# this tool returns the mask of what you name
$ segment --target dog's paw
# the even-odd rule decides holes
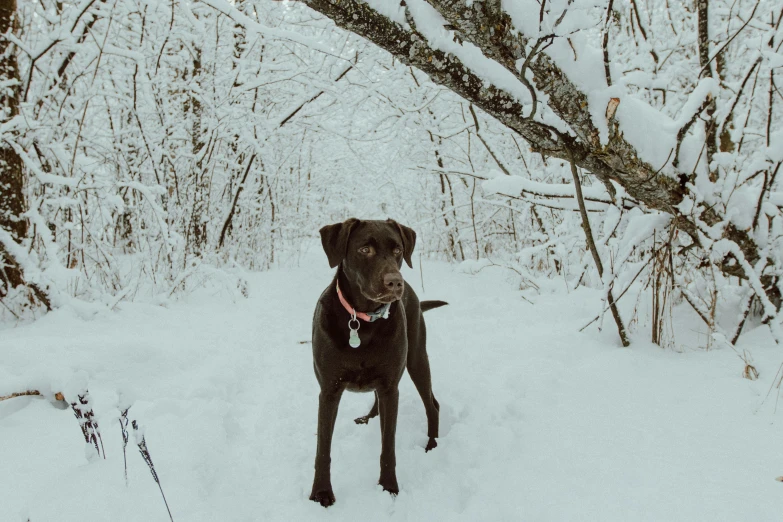
[[[430,437],[427,444],[425,448],[425,452],[428,452],[432,450],[437,447],[437,442],[435,438],[431,437]]]
[[[326,490],[321,490],[316,492],[314,491],[309,498],[310,500],[321,504],[325,508],[330,506],[335,503],[335,497],[333,491],[330,489]]]
[[[391,478],[393,479],[388,479],[384,480],[384,479],[379,480],[379,485],[381,485],[384,491],[389,492],[392,496],[396,496],[399,492],[399,487],[397,483],[396,478]]]
[[[368,415],[367,415],[354,419],[355,423],[360,425],[363,424],[368,424],[370,419],[373,418]]]

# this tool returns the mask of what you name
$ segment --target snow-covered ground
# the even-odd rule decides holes
[[[130,437],[126,486],[117,405],[133,399],[129,415],[145,427],[147,443],[175,521],[423,520],[779,521],[783,515],[783,485],[774,479],[783,474],[781,412],[775,412],[776,390],[765,399],[783,356],[763,326],[745,334],[740,345],[751,350],[761,378],[753,383],[741,377],[742,363],[730,349],[703,350],[705,336],[686,309],[678,308],[678,350],[664,350],[648,343],[647,327],[636,332],[632,349],[621,349],[608,318],[603,332],[577,330],[596,314],[599,293],[587,290],[566,293],[561,281],[523,299],[506,270],[489,266],[473,276],[444,263],[424,262],[424,292],[418,268],[403,272],[422,298],[449,300],[451,306],[426,313],[435,393],[442,407],[439,448],[425,455],[426,423],[423,406],[407,375],[403,380],[397,437],[397,470],[401,493],[394,499],[378,487],[380,436],[378,420],[359,427],[351,419],[368,412],[372,395],[344,394],[333,441],[332,480],[338,503],[327,510],[309,500],[316,440],[317,385],[311,365],[310,320],[315,300],[332,276],[323,257],[315,254],[299,267],[250,276],[250,298],[233,300],[224,294],[197,293],[167,307],[129,303],[87,319],[70,308],[56,311],[29,325],[0,329],[0,395],[32,387],[48,392],[89,387],[108,458],[88,463],[81,431],[70,409],[60,410],[39,396],[0,401],[0,521],[168,521],[159,491]]]

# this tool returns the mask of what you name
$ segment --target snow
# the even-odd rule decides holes
[[[434,390],[441,405],[441,435],[438,448],[425,455],[426,423],[422,404],[408,377],[402,378],[397,439],[397,472],[402,492],[394,499],[377,486],[380,436],[378,420],[357,427],[351,419],[368,411],[372,395],[344,394],[337,420],[332,453],[332,480],[338,503],[326,510],[308,500],[313,471],[318,387],[313,374],[310,345],[310,319],[315,301],[333,274],[316,248],[296,267],[250,275],[250,298],[235,300],[203,290],[167,307],[121,302],[115,309],[85,319],[67,305],[33,323],[0,329],[0,393],[38,388],[48,397],[21,397],[0,402],[0,461],[7,472],[0,474],[0,521],[166,521],[168,516],[159,491],[131,436],[127,450],[128,484],[125,480],[118,410],[132,404],[127,417],[139,422],[175,521],[328,520],[726,520],[778,520],[783,506],[782,485],[773,479],[783,473],[775,390],[766,398],[781,359],[764,326],[745,332],[738,348],[752,351],[759,381],[741,379],[742,363],[730,349],[703,350],[708,336],[689,309],[677,307],[678,350],[663,350],[647,342],[648,325],[640,324],[631,349],[622,349],[612,328],[579,330],[600,308],[601,291],[584,289],[567,293],[561,280],[544,281],[539,292],[516,290],[514,272],[481,262],[456,267],[428,260],[423,263],[424,293],[418,266],[402,272],[423,299],[446,299],[450,306],[426,313]],[[88,463],[79,426],[70,409],[59,410],[49,401],[56,390],[70,393],[88,387],[107,456]],[[620,302],[629,318],[632,296]]]
[[[532,203],[540,204],[552,208],[566,209],[576,211],[580,209],[575,198],[575,189],[573,184],[560,184],[539,182],[517,175],[492,176],[487,180],[483,181],[481,185],[485,195],[500,194],[523,198]],[[588,211],[602,211],[606,209],[606,205],[611,202],[611,197],[603,185],[596,185],[589,187],[583,187],[583,194],[586,199],[585,204]]]
[[[469,42],[457,43],[454,38],[454,32],[443,28],[448,25],[441,14],[424,0],[408,0],[407,6],[416,24],[416,29],[427,38],[427,43],[433,48],[455,56],[471,71],[488,84],[493,85],[514,97],[522,104],[529,105],[532,101],[530,94],[524,86],[513,74],[498,63],[486,57],[479,48]]]
[[[575,197],[575,189],[573,184],[560,184],[539,182],[522,176],[511,175],[509,176],[495,176],[486,181],[482,182],[482,188],[486,194],[495,194],[499,193],[510,194],[518,194],[524,192],[528,192],[549,197]],[[587,198],[592,198],[601,199],[607,201],[611,199],[603,184],[583,188],[583,195]]]
[[[675,124],[677,129],[684,127],[696,114],[701,106],[708,97],[715,97],[719,95],[720,84],[716,79],[709,77],[704,77],[699,82],[689,96],[685,104],[681,109]]]
[[[630,209],[629,215],[628,224],[620,242],[622,253],[618,256],[623,262],[630,256],[633,250],[639,247],[644,240],[648,238],[655,232],[665,232],[667,227],[672,219],[671,215],[663,213],[652,213],[646,214],[641,212],[638,208]]]
[[[532,13],[538,13],[540,6],[536,0],[502,0],[501,5],[503,9],[511,18],[515,26],[515,29],[530,38],[537,38],[539,31],[539,21],[538,16],[533,16]]]
[[[605,115],[607,105],[611,97],[625,98],[624,92],[616,86],[608,87],[604,74],[603,56],[600,49],[591,44],[589,37],[584,34],[584,30],[596,25],[592,2],[578,2],[574,5],[570,2],[553,2],[548,5],[543,22],[539,23],[540,4],[532,0],[504,0],[502,6],[513,22],[516,29],[530,40],[531,45],[541,36],[553,34],[558,36],[543,50],[565,74],[568,78],[587,98],[591,121],[598,131],[601,143],[607,144],[609,135],[609,130]],[[565,9],[566,14],[560,18]]]
[[[620,103],[615,114],[625,139],[635,147],[640,157],[646,161],[653,167],[667,173],[666,165],[670,165],[674,158],[674,153],[678,128],[675,121],[667,115],[657,110],[645,102],[633,96],[625,96],[620,98]]]
[[[331,55],[333,51],[327,45],[323,45],[313,39],[303,36],[297,32],[264,25],[257,22],[240,12],[234,5],[229,3],[224,0],[202,0],[202,3],[209,6],[227,16],[244,27],[250,32],[272,38],[277,38],[301,44],[320,51],[327,55]],[[186,15],[190,22],[196,25],[201,25],[193,16],[189,8],[179,10]]]
[[[783,131],[770,132],[770,146],[766,150],[766,154],[770,161],[775,162],[779,162],[783,161]]]
[[[405,18],[405,9],[399,2],[390,2],[387,0],[365,0],[365,3],[375,11],[406,28],[409,29],[409,26]]]
[[[643,160],[666,173],[671,171],[666,166],[675,159],[672,153],[676,144],[677,133],[691,118],[708,96],[719,96],[720,84],[712,78],[702,78],[690,94],[685,104],[679,111],[675,120],[628,91],[628,84],[640,84],[649,88],[662,86],[661,80],[654,81],[648,73],[631,69],[629,73],[615,74],[615,84],[608,87],[605,75],[603,53],[587,30],[599,24],[600,18],[593,2],[554,2],[549,8],[544,18],[543,26],[539,26],[538,16],[530,16],[538,10],[537,3],[530,0],[505,0],[502,5],[513,21],[517,30],[533,41],[541,34],[554,34],[558,35],[544,51],[586,97],[591,120],[598,133],[601,144],[608,144],[609,129],[606,117],[607,105],[612,97],[621,100],[615,116],[620,130],[626,139],[636,150]],[[681,170],[689,171],[693,165],[684,165]],[[565,9],[561,24],[552,21],[559,20]]]

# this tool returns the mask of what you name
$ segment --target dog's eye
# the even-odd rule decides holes
[[[396,247],[393,251],[394,254],[396,255],[400,255],[402,253],[402,249],[400,247]]]
[[[365,255],[370,254],[371,251],[370,247],[369,247],[366,246],[359,249],[359,253],[360,253]]]

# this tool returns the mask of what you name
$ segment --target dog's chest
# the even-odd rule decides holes
[[[382,377],[378,372],[370,371],[346,371],[341,375],[340,379],[347,390],[357,392],[365,392],[377,389],[384,384]]]
[[[397,380],[393,377],[399,373],[397,365],[387,363],[381,366],[376,366],[354,369],[344,369],[339,378],[347,390],[358,392],[364,392],[373,390],[390,385]]]
[[[396,383],[405,367],[405,351],[400,344],[407,344],[403,341],[397,345],[382,343],[386,346],[381,346],[374,343],[368,346],[360,347],[343,359],[338,377],[349,391],[369,391]]]

